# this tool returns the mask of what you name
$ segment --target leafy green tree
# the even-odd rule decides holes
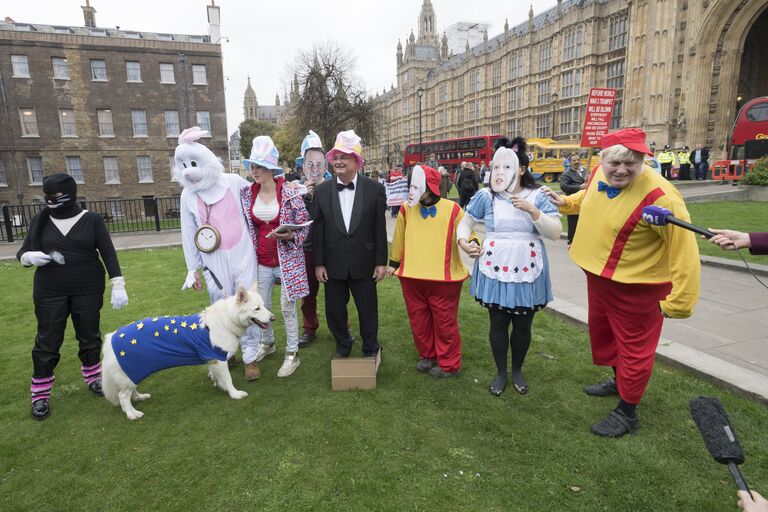
[[[256,136],[265,135],[272,137],[277,130],[277,126],[272,123],[251,119],[247,119],[239,124],[240,142],[240,153],[245,159],[249,156],[251,151],[253,140]]]
[[[293,167],[295,164],[295,159],[299,156],[301,142],[307,133],[300,131],[296,118],[290,118],[273,134],[273,140],[279,152],[281,160],[287,163],[288,166]]]

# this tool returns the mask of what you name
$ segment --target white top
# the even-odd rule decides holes
[[[78,214],[72,217],[63,219],[59,219],[52,216],[49,217],[50,220],[62,234],[62,235],[66,236],[71,229],[77,222],[88,210],[83,210]]]
[[[346,188],[338,192],[340,205],[346,230],[349,231],[351,216],[354,203],[355,194],[357,189],[357,180],[358,176],[356,173],[352,181],[354,185],[354,190],[346,189]],[[343,184],[337,176],[337,184]]]
[[[277,217],[279,213],[279,205],[276,198],[269,203],[263,202],[260,196],[257,195],[252,207],[252,213],[254,217],[266,223],[271,221]]]

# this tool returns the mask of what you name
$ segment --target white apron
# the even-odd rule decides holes
[[[542,243],[538,234],[534,232],[533,221],[528,213],[516,208],[509,202],[503,199],[494,199],[493,204],[494,213],[495,231],[488,232],[483,244],[483,253],[479,259],[479,270],[486,277],[507,283],[531,283],[543,273],[544,262],[542,255]],[[537,189],[522,197],[533,204],[538,193]]]

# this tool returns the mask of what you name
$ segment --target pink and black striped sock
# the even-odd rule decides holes
[[[51,394],[51,390],[55,381],[55,375],[50,375],[52,376],[41,378],[33,378],[30,390],[33,404],[36,401],[43,399],[49,399]]]
[[[95,381],[101,380],[101,364],[97,362],[97,364],[89,366],[81,365],[81,371],[86,384],[90,386]]]

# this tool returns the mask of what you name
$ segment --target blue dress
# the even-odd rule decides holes
[[[484,222],[487,236],[483,242],[484,253],[475,261],[469,293],[485,307],[492,307],[516,314],[524,314],[542,309],[553,299],[548,260],[545,246],[528,213],[514,208],[509,200],[485,188],[475,194],[466,208],[466,213],[479,222]],[[558,209],[537,189],[526,189],[518,195],[529,201],[545,215],[559,216]]]

